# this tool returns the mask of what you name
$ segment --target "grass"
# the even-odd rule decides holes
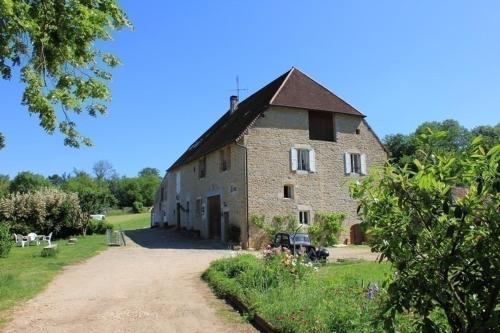
[[[115,228],[120,228],[123,230],[132,230],[144,228],[150,228],[150,221],[151,213],[142,213],[140,214],[117,215],[111,216],[106,216],[106,222],[113,224]]]
[[[232,258],[214,261],[203,276],[218,296],[236,298],[250,309],[250,317],[257,314],[281,332],[375,332],[382,331],[381,327],[372,326],[377,314],[378,300],[369,300],[367,296],[367,287],[371,282],[380,284],[392,270],[388,263],[353,261],[324,265],[316,272],[309,271],[299,279],[294,271],[296,266],[283,267],[282,260],[262,260],[250,255],[243,255]],[[399,332],[413,332],[409,319],[406,317],[399,320]]]
[[[95,255],[106,248],[106,242],[105,235],[92,235],[84,237],[78,237],[77,245],[67,245],[65,240],[60,240],[53,242],[58,244],[59,254],[55,257],[49,257],[45,258],[40,256],[42,246],[18,247],[13,247],[7,258],[0,258],[0,327],[7,321],[11,310],[22,302],[33,297],[44,289],[53,278],[66,266],[81,262]],[[143,214],[124,215],[108,217],[107,221],[124,230],[149,227],[149,213]]]

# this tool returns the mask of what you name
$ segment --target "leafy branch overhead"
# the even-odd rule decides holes
[[[100,0],[96,1],[84,0],[1,0],[0,5],[0,73],[3,79],[10,80],[15,67],[19,67],[21,80],[25,86],[22,100],[22,104],[27,106],[29,113],[39,117],[41,127],[51,134],[58,129],[65,137],[65,145],[78,148],[82,144],[91,146],[91,141],[79,133],[72,115],[85,113],[95,117],[106,113],[111,94],[107,84],[112,78],[109,70],[121,63],[114,55],[104,52],[95,46],[97,40],[111,40],[111,32],[132,25],[115,0]]]

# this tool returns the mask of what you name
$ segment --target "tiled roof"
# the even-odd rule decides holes
[[[363,115],[347,103],[297,69],[293,68],[282,75],[238,104],[237,108],[232,114],[229,110],[192,144],[188,149],[168,170],[169,171],[183,164],[188,163],[237,140],[245,131],[270,105],[292,107],[313,110],[317,110],[348,114],[364,117]]]

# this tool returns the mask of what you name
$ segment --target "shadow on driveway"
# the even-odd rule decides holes
[[[150,249],[187,249],[210,250],[226,250],[228,249],[226,245],[219,241],[213,240],[197,239],[193,239],[183,235],[180,232],[173,229],[157,228],[146,228],[144,229],[128,230],[124,231],[127,237],[139,246]]]

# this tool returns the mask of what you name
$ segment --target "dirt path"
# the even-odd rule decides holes
[[[230,251],[214,249],[214,244],[207,241],[190,241],[178,236],[173,231],[144,229],[133,231],[128,234],[134,241],[124,248],[112,248],[79,265],[69,267],[52,282],[45,291],[23,305],[13,315],[14,320],[5,327],[5,332],[255,332],[253,327],[241,321],[225,303],[215,298],[204,282],[200,280],[200,274],[212,260],[230,255]]]

